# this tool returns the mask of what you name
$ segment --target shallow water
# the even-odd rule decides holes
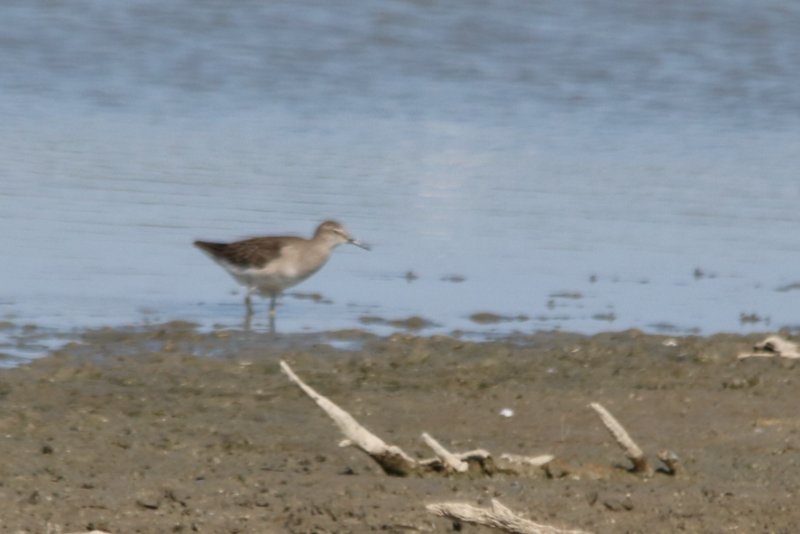
[[[797,325],[800,312],[797,283],[800,116],[800,9],[792,2],[537,2],[523,7],[511,2],[222,2],[78,1],[67,4],[26,0],[0,5],[0,216],[3,263],[0,281],[0,319],[57,330],[184,319],[205,325],[241,326],[244,311],[234,282],[189,244],[196,238],[225,240],[266,233],[309,234],[321,219],[337,218],[375,249],[340,248],[327,267],[296,290],[323,295],[323,302],[286,296],[279,310],[278,330],[289,332],[365,327],[384,334],[396,327],[360,321],[365,316],[394,320],[417,315],[437,323],[423,333],[465,331],[480,335],[553,328],[582,332],[633,327],[674,333],[760,330]],[[469,318],[478,311],[528,319],[480,323]],[[254,327],[266,328],[266,303]]]

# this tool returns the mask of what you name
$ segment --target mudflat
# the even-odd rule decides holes
[[[455,501],[485,507],[495,498],[520,515],[541,523],[593,532],[795,532],[800,522],[800,395],[796,361],[777,358],[736,360],[764,335],[729,335],[673,337],[630,331],[587,336],[565,333],[539,333],[478,344],[450,337],[375,336],[359,331],[330,333],[339,349],[312,337],[285,338],[237,331],[200,332],[191,324],[173,323],[149,327],[95,330],[47,356],[0,374],[0,533],[66,533],[96,529],[114,533],[231,533],[490,532],[484,527],[455,524],[426,512],[425,504]],[[553,466],[521,474],[389,477],[362,451],[337,446],[342,437],[330,419],[278,370],[284,359],[304,381],[346,410],[377,435],[418,458],[432,456],[419,436],[426,430],[453,452],[484,448],[495,454],[555,455]],[[680,458],[677,474],[636,475],[625,470],[629,463],[587,404],[599,401],[621,421],[655,466],[657,452],[667,448]]]

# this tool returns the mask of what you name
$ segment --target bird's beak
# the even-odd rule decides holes
[[[371,250],[371,248],[369,245],[358,240],[353,238],[348,239],[348,243],[356,246],[365,250]]]

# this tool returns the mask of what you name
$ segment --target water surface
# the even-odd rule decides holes
[[[226,240],[266,233],[310,234],[318,221],[335,217],[375,249],[340,248],[327,267],[296,290],[323,295],[323,302],[286,296],[279,310],[278,331],[293,332],[362,327],[365,316],[393,319],[421,316],[437,324],[423,333],[466,331],[487,334],[554,328],[588,333],[633,327],[674,333],[763,330],[800,323],[798,256],[800,123],[800,8],[793,2],[641,2],[584,0],[569,3],[362,1],[337,2],[77,1],[67,4],[30,0],[3,3],[0,13],[0,248],[3,252],[0,317],[13,324],[65,329],[186,319],[205,325],[241,326],[243,311],[235,283],[189,244],[196,238]],[[469,319],[477,311],[528,319],[484,324]],[[254,326],[266,328],[266,303]],[[393,326],[366,325],[383,334]]]

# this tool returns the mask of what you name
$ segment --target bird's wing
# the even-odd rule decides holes
[[[227,244],[200,242],[194,243],[199,247],[219,259],[240,267],[262,268],[279,257],[283,248],[296,238],[271,236],[252,238]]]

